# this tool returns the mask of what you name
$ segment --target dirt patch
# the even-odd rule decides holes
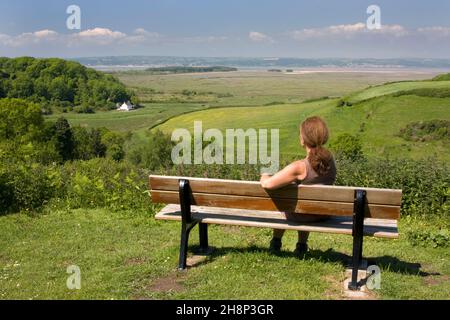
[[[423,283],[428,286],[436,286],[440,285],[444,283],[450,282],[450,277],[446,275],[443,275],[439,276],[432,276],[426,277],[423,279]]]
[[[325,299],[343,299],[344,295],[343,294],[343,289],[341,284],[343,279],[338,279],[330,275],[326,275],[322,277],[322,280],[328,284],[329,288],[325,291],[324,296]]]
[[[348,286],[351,280],[352,273],[352,269],[347,269],[345,273],[345,280],[341,283],[343,291],[343,295],[342,299],[347,300],[378,300],[378,294],[376,290],[372,290],[368,289],[364,282],[367,280],[367,273],[365,269],[366,267],[365,265],[364,269],[359,269],[357,278],[358,282],[362,282],[362,285],[359,290],[355,291],[349,289]],[[364,264],[367,265],[367,262]]]
[[[154,292],[162,293],[171,292],[179,292],[184,290],[185,288],[184,286],[185,274],[178,272],[174,272],[165,277],[159,278],[154,281],[145,289]]]
[[[324,296],[325,299],[340,300],[377,300],[377,294],[373,291],[371,291],[364,287],[359,291],[353,292],[346,289],[345,286],[348,285],[348,281],[345,281],[344,276],[337,278],[330,275],[322,276],[322,280],[326,282],[330,287],[325,291]]]
[[[148,259],[143,257],[132,257],[134,258],[129,258],[125,260],[124,264],[128,266],[140,265],[145,263],[148,262]]]

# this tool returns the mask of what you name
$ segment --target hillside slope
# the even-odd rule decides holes
[[[337,107],[338,99],[332,99],[300,104],[270,106],[246,108],[246,107],[205,110],[176,117],[157,127],[165,132],[170,134],[174,128],[187,128],[192,130],[194,121],[203,121],[203,129],[216,128],[222,130],[229,128],[263,128],[280,130],[280,153],[287,155],[300,154],[305,153],[299,148],[298,139],[298,125],[305,118],[312,115],[322,116],[328,122],[331,132],[331,141],[341,133],[350,133],[359,136],[363,143],[365,153],[370,156],[405,156],[415,158],[419,158],[435,154],[439,159],[450,160],[448,140],[421,142],[408,141],[398,136],[400,130],[412,122],[438,119],[443,120],[450,120],[450,98],[421,97],[414,95],[380,95],[410,89],[412,83],[398,83],[377,87],[377,93],[380,97],[375,97],[374,88],[358,93],[358,97],[374,97],[371,99],[362,101],[350,107]],[[430,82],[417,82],[416,89],[421,84],[428,86]],[[450,87],[450,83],[441,82],[441,85]]]
[[[353,104],[370,99],[382,96],[393,94],[398,92],[415,90],[418,89],[446,89],[450,88],[450,81],[446,80],[441,81],[410,81],[398,82],[390,83],[378,86],[371,87],[354,93],[343,99]]]

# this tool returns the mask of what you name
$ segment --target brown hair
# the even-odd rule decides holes
[[[308,157],[309,162],[316,173],[321,176],[327,174],[331,167],[333,156],[323,145],[327,143],[329,136],[329,132],[325,121],[319,117],[315,116],[307,119],[301,124],[300,130],[304,143],[310,150]]]

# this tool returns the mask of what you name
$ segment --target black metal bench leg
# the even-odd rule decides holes
[[[179,264],[178,269],[181,270],[185,270],[187,267],[187,259],[188,243],[190,231],[186,226],[182,226],[181,237],[180,249],[179,260]]]
[[[179,194],[181,211],[182,219],[182,225],[180,246],[179,265],[179,270],[185,270],[187,267],[187,256],[189,235],[191,230],[197,223],[196,221],[192,221],[191,212],[191,194],[188,180],[183,179],[179,181]]]
[[[206,253],[209,251],[208,236],[208,225],[203,223],[199,223],[199,232],[200,248],[200,252],[202,253]]]
[[[358,290],[359,288],[358,282],[357,280],[359,268],[362,260],[363,238],[364,226],[364,211],[366,192],[363,190],[356,190],[355,193],[354,211],[353,218],[353,240],[352,275],[351,281],[348,286],[350,290]]]

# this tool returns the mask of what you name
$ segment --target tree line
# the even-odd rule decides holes
[[[86,67],[77,62],[54,58],[46,59],[40,59],[29,57],[21,57],[17,58],[0,58],[0,98],[20,98],[39,104],[43,112],[49,114],[56,110],[64,112],[74,111],[81,113],[91,113],[99,110],[103,111],[113,109],[117,103],[130,101],[136,104],[137,99],[133,92],[129,91],[122,83],[111,75],[108,75]]]

